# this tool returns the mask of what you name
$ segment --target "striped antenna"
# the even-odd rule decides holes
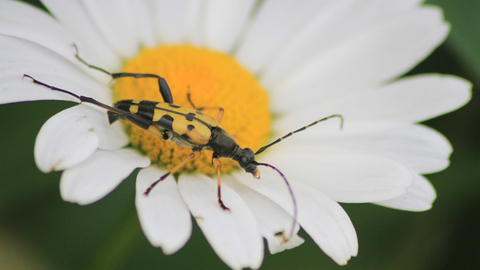
[[[343,116],[339,114],[336,114],[325,117],[314,122],[308,125],[296,130],[291,132],[269,144],[261,148],[254,154],[257,155],[263,152],[268,148],[278,143],[284,139],[289,137],[294,134],[305,130],[310,127],[315,125],[319,123],[335,117],[337,117],[341,119],[340,128],[340,130],[342,130],[344,121]]]

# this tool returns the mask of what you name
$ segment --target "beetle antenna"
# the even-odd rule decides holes
[[[291,132],[269,144],[261,148],[254,154],[257,155],[263,152],[268,148],[278,143],[284,139],[294,134],[305,130],[308,128],[326,120],[337,117],[341,120],[340,126],[340,130],[344,129],[343,128],[344,119],[342,115],[338,114],[334,114],[327,117],[325,117],[314,122],[308,125],[296,130]]]
[[[52,90],[60,92],[67,94],[76,98],[80,101],[80,103],[84,102],[92,104],[100,107],[114,112],[120,114],[124,114],[126,113],[122,111],[100,102],[92,98],[78,95],[67,90],[52,86],[42,82],[35,79],[31,76],[26,74],[24,74],[22,78],[22,79],[26,77],[30,79],[33,83],[49,88]]]
[[[297,222],[297,205],[295,197],[293,193],[293,191],[288,181],[282,172],[275,167],[269,164],[265,163],[259,163],[255,161],[254,164],[258,166],[264,166],[269,167],[277,171],[281,176],[284,180],[287,187],[290,193],[292,200],[294,208],[294,214],[293,223],[291,228],[290,235],[289,239],[290,239],[294,236],[293,235]]]
[[[83,102],[92,104],[105,109],[111,112],[124,116],[127,120],[131,121],[137,125],[141,124],[148,127],[148,126],[152,125],[152,122],[148,120],[137,115],[131,113],[108,105],[100,102],[90,97],[82,96],[60,88],[52,86],[42,82],[35,79],[31,75],[24,74],[22,79],[26,77],[30,79],[33,83],[49,88],[49,89],[67,94],[76,98],[81,102],[78,103],[83,103]]]

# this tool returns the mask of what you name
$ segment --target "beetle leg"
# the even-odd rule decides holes
[[[230,209],[225,206],[221,199],[221,169],[222,165],[218,158],[214,157],[213,156],[212,161],[217,170],[217,192],[218,202],[220,206],[223,210],[230,211]]]
[[[165,79],[155,74],[141,73],[111,73],[97,66],[91,65],[84,60],[79,56],[79,52],[77,47],[74,43],[73,45],[76,51],[75,56],[77,59],[90,68],[95,69],[109,75],[114,79],[125,77],[144,78],[155,78],[158,80],[159,90],[165,103],[173,103],[173,98],[169,87]]]
[[[192,151],[192,153],[185,159],[173,168],[168,172],[162,176],[156,181],[150,185],[150,186],[144,193],[145,196],[149,196],[148,195],[153,188],[160,182],[162,181],[170,175],[174,173],[183,167],[188,162],[196,158],[200,157],[201,153],[200,151]]]
[[[217,114],[216,119],[219,125],[221,123],[224,115],[224,109],[220,107],[210,107],[213,109],[218,108],[219,110]]]
[[[203,110],[207,109],[211,109],[218,110],[218,112],[216,116],[216,120],[218,124],[221,124],[224,114],[224,109],[221,107],[201,107],[203,108],[199,108]]]
[[[199,111],[208,110],[218,110],[218,112],[216,116],[216,119],[219,125],[221,123],[224,115],[224,109],[221,107],[196,107],[192,101],[190,92],[187,93],[187,98],[189,102],[193,108]]]
[[[164,78],[159,76],[155,74],[141,73],[112,73],[111,75],[113,80],[114,79],[125,77],[133,77],[137,79],[140,78],[155,78],[158,80],[159,90],[165,103],[173,103],[173,99],[170,88],[169,88],[168,84]]]
[[[218,110],[218,112],[216,116],[216,122],[217,120],[218,124],[221,124],[224,114],[224,109],[221,107],[202,107],[198,108],[195,108],[200,111],[205,110]]]

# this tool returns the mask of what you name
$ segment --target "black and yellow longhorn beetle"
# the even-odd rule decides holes
[[[221,199],[221,163],[218,158],[229,158],[235,160],[247,173],[251,173],[255,178],[260,179],[260,173],[257,166],[267,166],[277,171],[283,178],[289,190],[294,206],[294,222],[289,236],[292,237],[297,218],[297,207],[293,192],[285,176],[276,168],[269,164],[256,162],[255,156],[261,153],[271,146],[296,133],[304,130],[318,123],[334,117],[341,118],[340,128],[343,128],[343,116],[336,114],[323,118],[299,129],[291,132],[254,152],[249,148],[242,149],[230,135],[220,126],[224,113],[223,107],[196,107],[190,99],[190,94],[187,95],[188,100],[194,109],[181,107],[174,104],[170,89],[165,79],[155,74],[125,73],[111,73],[101,68],[89,64],[79,57],[78,48],[74,45],[77,59],[89,67],[108,74],[114,79],[125,77],[144,78],[154,78],[158,80],[159,88],[164,102],[140,100],[119,100],[112,107],[89,97],[80,96],[66,90],[52,86],[37,80],[24,73],[24,77],[30,78],[33,83],[73,96],[81,102],[93,104],[107,110],[108,118],[110,124],[119,119],[129,121],[163,139],[174,143],[182,147],[192,148],[192,152],[189,156],[156,181],[144,192],[146,197],[155,185],[180,169],[189,161],[199,157],[202,150],[213,150],[212,161],[217,170],[217,190],[218,202],[222,209],[229,211]],[[215,118],[201,112],[208,109],[219,110]]]

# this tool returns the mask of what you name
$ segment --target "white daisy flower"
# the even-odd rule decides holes
[[[81,57],[87,62],[111,72],[153,73],[164,77],[170,86],[175,104],[192,108],[186,97],[189,91],[195,104],[201,107],[220,106],[226,110],[222,126],[242,146],[256,150],[277,138],[304,125],[333,114],[341,114],[346,121],[341,132],[338,120],[329,120],[270,148],[256,159],[278,167],[288,179],[295,195],[299,224],[323,251],[337,263],[343,265],[358,252],[357,236],[349,217],[338,203],[373,203],[402,210],[421,211],[429,209],[436,196],[431,184],[423,175],[447,168],[452,149],[446,138],[434,130],[418,123],[462,107],[470,98],[471,83],[450,75],[430,74],[397,79],[430,54],[446,38],[450,27],[444,20],[440,8],[422,5],[418,0],[373,1],[358,0],[304,1],[282,0],[268,1],[88,1],[63,1],[43,0],[44,4],[53,16],[21,2],[0,1],[0,104],[41,100],[66,100],[78,102],[75,98],[21,78],[25,73],[40,81],[110,105],[122,99],[162,100],[156,79],[120,78],[109,84],[111,77],[97,70],[89,68],[77,59],[72,44],[77,44]],[[273,254],[303,244],[296,225],[293,237],[289,236],[294,208],[287,188],[278,172],[261,166],[261,180],[256,180],[231,160],[222,160],[222,199],[230,211],[222,210],[217,201],[216,172],[211,163],[211,152],[204,151],[202,157],[189,162],[181,172],[162,181],[146,197],[142,194],[155,181],[184,159],[192,151],[164,141],[128,122],[109,125],[105,110],[88,104],[81,104],[65,110],[50,118],[42,127],[35,143],[35,161],[42,172],[63,171],[60,181],[60,192],[63,200],[82,205],[93,203],[107,195],[138,167],[136,206],[141,226],[147,239],[166,254],[173,254],[184,246],[192,232],[191,214],[215,252],[231,268],[259,268],[263,260],[263,238],[267,239],[269,251]]]

